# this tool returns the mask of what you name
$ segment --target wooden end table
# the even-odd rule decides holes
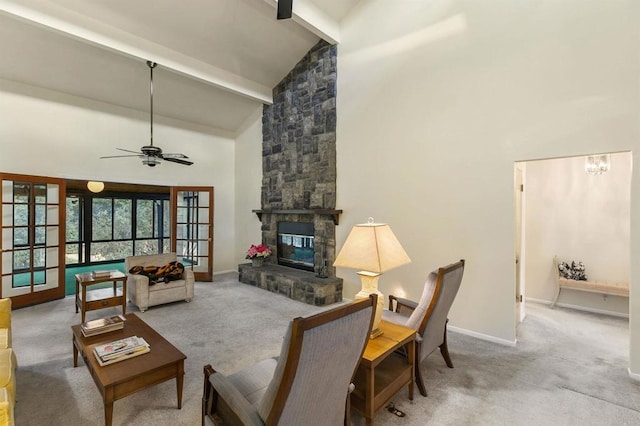
[[[125,315],[126,311],[126,286],[127,276],[123,273],[119,271],[111,271],[109,276],[101,277],[95,277],[91,272],[85,273],[75,274],[76,285],[75,288],[75,305],[76,313],[81,310],[81,322],[85,322],[85,316],[87,311],[97,310],[122,305],[122,314]],[[88,291],[86,287],[107,282],[113,282],[113,287],[93,290]],[[118,282],[122,282],[121,286],[118,286]]]
[[[117,400],[155,385],[175,378],[177,387],[177,408],[181,410],[184,372],[184,361],[187,357],[135,314],[127,314],[125,324],[123,329],[89,337],[85,337],[82,333],[80,324],[72,326],[73,340],[74,367],[77,367],[78,354],[81,355],[103,398],[106,426],[111,426],[113,415],[113,403]],[[142,337],[150,345],[151,351],[147,353],[105,366],[100,366],[93,352],[95,346],[132,336]]]
[[[355,389],[351,396],[351,406],[359,413],[365,417],[367,426],[374,424],[374,415],[378,410],[386,405],[395,394],[405,386],[408,386],[409,399],[413,400],[415,342],[416,330],[382,320],[379,327],[384,332],[381,336],[369,340],[354,379]],[[408,357],[394,353],[394,352],[404,346]]]

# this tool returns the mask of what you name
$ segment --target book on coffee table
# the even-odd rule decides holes
[[[114,272],[115,271],[107,270],[96,270],[91,273],[94,278],[101,278],[110,277],[112,272]]]
[[[93,351],[99,364],[102,366],[107,365],[149,352],[150,348],[149,344],[142,338],[136,336],[132,336],[102,345],[96,346]]]
[[[87,321],[82,324],[81,327],[82,334],[86,337],[89,337],[108,332],[116,330],[122,329],[126,320],[123,315],[114,315],[114,316]]]

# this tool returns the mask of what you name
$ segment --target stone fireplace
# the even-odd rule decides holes
[[[340,210],[336,210],[336,111],[337,47],[320,40],[273,90],[274,103],[263,107],[262,129],[263,133],[263,172],[261,196],[261,209],[254,211],[262,224],[262,243],[268,245],[276,255],[269,257],[262,268],[255,268],[248,264],[239,265],[240,281],[282,294],[297,300],[320,306],[342,301],[342,279],[336,277],[333,265],[336,253],[335,227],[339,224]],[[299,243],[300,253],[304,252],[306,268],[294,268],[277,261],[284,246],[278,243],[278,226],[283,223],[313,224],[313,237]],[[312,257],[309,247],[313,244]]]

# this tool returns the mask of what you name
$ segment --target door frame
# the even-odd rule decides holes
[[[197,281],[212,281],[213,277],[214,238],[214,209],[215,205],[214,194],[214,187],[208,186],[172,186],[170,192],[171,226],[172,233],[171,238],[171,248],[177,255],[180,261],[180,253],[177,253],[178,229],[178,225],[186,225],[191,228],[201,225],[205,225],[208,227],[206,237],[191,241],[192,243],[197,242],[207,242],[206,271],[194,271],[194,276]],[[178,192],[208,192],[209,200],[207,222],[187,223],[178,224],[178,203],[179,199]],[[205,258],[205,256],[197,256],[201,258]]]
[[[53,267],[45,267],[45,271],[49,269],[57,269],[57,287],[40,291],[34,291],[33,279],[31,279],[29,294],[13,296],[4,294],[0,285],[0,297],[11,297],[13,307],[17,308],[41,303],[65,297],[65,274],[66,266],[65,262],[66,244],[66,179],[40,176],[5,173],[0,173],[0,181],[18,181],[31,183],[50,184],[58,185],[58,230],[57,234],[58,245],[45,244],[45,249],[57,249],[57,265]],[[0,280],[7,276],[14,275],[14,270],[8,271],[3,270],[4,262],[0,260]],[[4,201],[3,185],[0,184],[0,200],[3,211],[7,204],[13,206],[13,202],[9,203]],[[29,245],[33,251],[35,233],[30,222],[29,226],[31,230],[29,240]],[[2,256],[8,251],[13,251],[13,243],[10,248],[4,247],[4,237],[0,243]],[[34,273],[33,256],[31,256],[29,271],[30,275]],[[29,201],[30,216],[34,215],[35,204],[33,204]],[[6,229],[13,229],[14,225],[8,226],[1,224],[2,232]],[[46,206],[55,204],[47,201]]]

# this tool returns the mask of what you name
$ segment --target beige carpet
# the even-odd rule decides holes
[[[394,398],[395,406],[406,412],[406,418],[397,417],[386,411],[379,412],[375,420],[377,425],[537,425],[544,424],[569,425],[640,424],[640,386],[627,377],[628,351],[628,320],[528,304],[529,315],[519,330],[519,345],[514,349],[453,333],[449,334],[450,351],[456,369],[447,369],[439,353],[435,353],[421,366],[429,395],[426,399],[417,393],[414,402],[409,402],[404,391]],[[222,372],[229,373],[262,359],[277,355],[288,322],[292,317],[314,313],[319,309],[239,283],[235,273],[215,277],[214,283],[196,283],[196,294],[192,303],[176,303],[152,308],[140,316],[187,355],[182,410],[177,410],[175,381],[167,382],[115,402],[114,425],[199,425],[204,363],[209,363]],[[84,364],[73,368],[70,326],[80,321],[71,298],[13,311],[13,339],[18,358],[16,425],[102,425],[104,421],[101,397]],[[88,319],[119,311],[104,310],[88,313]],[[355,426],[365,424],[359,416],[352,415]],[[129,306],[129,312],[138,312],[136,308]]]

